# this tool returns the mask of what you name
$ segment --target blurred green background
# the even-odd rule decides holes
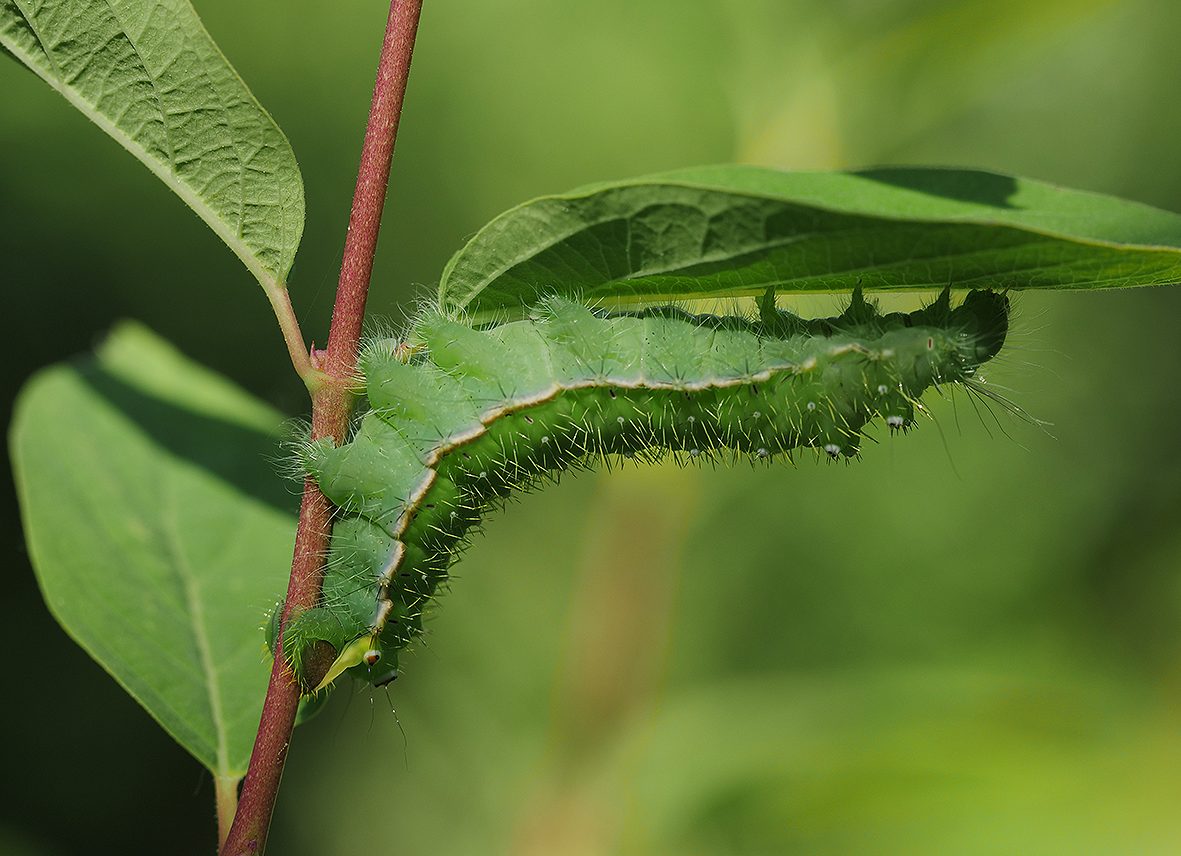
[[[499,515],[466,556],[427,638],[390,694],[340,691],[324,714],[298,732],[275,820],[271,852],[445,854],[1164,854],[1181,852],[1181,533],[1181,371],[1181,290],[1021,296],[1011,348],[987,377],[1052,428],[977,416],[965,398],[933,405],[938,423],[873,447],[853,466],[637,470],[574,478]],[[375,316],[399,320],[461,242],[498,211],[536,194],[678,166],[735,160],[795,169],[926,163],[978,166],[1029,175],[1181,210],[1181,111],[1176,110],[1181,6],[1144,0],[651,0],[426,2],[370,305]],[[5,282],[8,370],[0,375],[6,423],[18,385],[35,369],[90,347],[117,318],[134,317],[292,415],[305,408],[262,294],[219,241],[139,165],[26,71],[0,62],[0,278]],[[213,812],[210,778],[62,633],[44,609],[25,556],[10,475],[3,477],[5,772],[0,778],[0,853],[212,852]],[[324,339],[385,6],[378,0],[197,1],[208,28],[293,141],[307,184],[309,219],[290,287],[307,335]]]

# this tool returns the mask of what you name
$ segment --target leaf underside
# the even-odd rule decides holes
[[[0,0],[0,47],[18,59],[136,157],[176,193],[218,234],[268,290],[282,285],[292,265],[304,224],[304,196],[301,176],[289,143],[214,43],[189,2],[177,0]]]
[[[859,172],[793,173],[748,166],[714,166],[600,184],[527,202],[495,218],[449,261],[441,280],[438,298],[443,309],[464,309],[477,317],[514,315],[544,295],[572,296],[604,306],[761,295],[771,285],[784,294],[847,291],[859,283],[867,290],[915,291],[944,288],[1085,289],[1171,284],[1181,281],[1181,216],[1129,201],[1010,176],[971,170],[896,168]]]
[[[93,357],[51,367],[33,378],[18,399],[10,441],[30,556],[48,606],[69,634],[126,688],[174,738],[217,776],[235,778],[245,773],[270,667],[258,629],[284,578],[294,534],[293,499],[272,471],[280,415],[218,376],[191,363],[143,328],[124,324]]]

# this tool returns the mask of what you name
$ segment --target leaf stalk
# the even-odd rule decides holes
[[[263,281],[262,285],[274,312],[294,369],[312,395],[325,381],[325,374],[315,364],[311,355],[304,345],[304,338],[285,283],[273,281]]]
[[[229,833],[231,824],[237,809],[238,801],[238,786],[241,779],[235,776],[214,776],[216,812],[217,812],[219,848],[224,843]]]

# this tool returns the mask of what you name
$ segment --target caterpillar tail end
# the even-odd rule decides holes
[[[361,661],[354,651],[356,641],[346,642],[340,638],[340,621],[324,608],[313,608],[293,613],[283,633],[282,653],[293,673],[303,696],[315,696],[330,685],[340,673]],[[267,646],[274,657],[278,654],[279,624],[283,609],[281,602],[273,611],[265,629]]]
[[[321,672],[322,676],[311,691],[311,694],[317,694],[326,689],[342,674],[349,669],[366,663],[372,658],[375,642],[373,638],[366,636],[354,640],[341,651],[328,665],[326,669]],[[306,671],[303,680],[310,685],[315,678],[315,675]]]
[[[341,638],[340,631],[345,629],[327,609],[314,608],[293,615],[284,634],[282,652],[298,683],[301,695],[307,698],[321,697],[344,672],[352,670],[355,676],[377,687],[383,687],[395,680],[398,673],[398,659],[394,651],[384,651],[379,637],[376,632],[353,638]],[[284,605],[280,602],[273,610],[265,628],[267,646],[273,657],[278,647],[279,625]]]

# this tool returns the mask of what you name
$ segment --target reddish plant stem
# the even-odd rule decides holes
[[[258,854],[263,850],[295,720],[300,694],[294,677],[283,657],[275,656],[258,732],[231,829],[221,850],[222,854]],[[293,604],[313,605],[321,584],[323,558],[327,539],[325,533],[330,532],[332,507],[310,478],[305,484],[295,545],[293,563],[283,620],[285,624]]]
[[[327,348],[326,364],[322,366],[331,376],[339,378],[351,377],[354,371],[369,285],[386,194],[392,155],[397,133],[422,0],[392,0],[362,152],[360,169],[355,191]]]
[[[342,266],[326,352],[312,352],[312,361],[327,379],[312,391],[312,438],[332,437],[339,444],[344,438],[352,405],[357,353],[392,158],[421,8],[422,0],[391,0],[343,255]],[[275,657],[257,736],[233,823],[221,852],[222,856],[242,856],[263,852],[298,708],[299,690],[284,657]],[[315,606],[323,580],[323,565],[332,528],[332,507],[311,478],[304,485],[290,580],[281,624],[285,625],[293,609]]]

